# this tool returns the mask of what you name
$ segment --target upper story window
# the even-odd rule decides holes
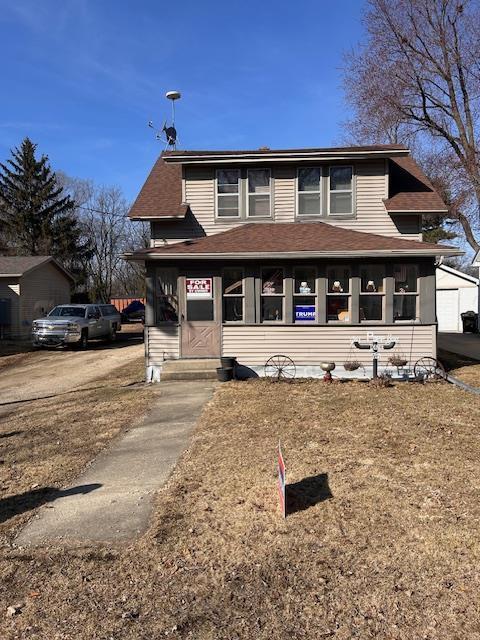
[[[270,174],[270,169],[252,169],[247,171],[247,217],[271,217],[271,197]]]
[[[333,215],[338,214],[353,214],[353,168],[350,166],[331,166],[329,170],[329,214]]]
[[[299,216],[321,215],[321,178],[322,176],[320,167],[306,167],[304,168],[299,168],[297,176],[298,180],[297,207],[297,211]]]
[[[240,213],[239,203],[240,187],[240,171],[237,169],[229,169],[225,170],[217,170],[216,177],[217,203],[217,217],[227,218],[230,217],[239,217]]]

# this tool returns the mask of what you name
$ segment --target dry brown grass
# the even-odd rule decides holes
[[[480,494],[479,444],[480,404],[476,398],[442,382],[422,385],[402,384],[381,390],[359,383],[325,385],[317,381],[288,385],[259,381],[223,384],[199,421],[190,450],[183,457],[167,487],[159,494],[156,513],[148,534],[126,547],[74,550],[33,550],[5,549],[0,578],[0,594],[5,604],[23,603],[22,613],[11,619],[0,619],[0,635],[4,638],[149,640],[154,638],[235,639],[350,638],[402,640],[479,639]],[[278,511],[274,454],[280,436],[284,450],[293,511],[284,522]]]
[[[472,365],[460,367],[450,371],[451,375],[455,376],[462,381],[476,388],[480,388],[480,364],[475,364],[477,365]]]
[[[59,488],[68,480],[73,478],[91,460],[123,429],[139,419],[145,410],[145,400],[148,390],[128,386],[143,380],[143,357],[139,359],[114,371],[107,380],[97,381],[95,390],[66,393],[51,399],[8,405],[0,408],[0,539],[9,540],[18,528],[31,514],[31,510],[47,500],[52,488]]]

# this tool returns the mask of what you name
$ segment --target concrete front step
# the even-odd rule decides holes
[[[185,380],[212,379],[216,379],[216,368],[220,366],[220,360],[216,358],[203,358],[201,359],[189,359],[169,360],[164,362],[161,374],[161,380],[165,381],[170,380]]]
[[[221,366],[219,358],[199,358],[197,359],[189,359],[167,360],[163,363],[163,371],[183,371],[206,370],[215,370],[216,368]]]
[[[188,380],[203,380],[216,379],[217,375],[215,370],[202,370],[198,369],[193,371],[178,371],[174,372],[166,371],[162,371],[160,379],[161,381]]]

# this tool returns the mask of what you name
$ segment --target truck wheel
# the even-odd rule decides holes
[[[82,350],[86,350],[88,347],[88,330],[82,330],[81,335],[80,341],[78,343],[78,348]]]

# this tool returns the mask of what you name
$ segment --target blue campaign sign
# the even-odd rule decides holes
[[[315,321],[315,305],[295,305],[295,322],[304,321]]]

